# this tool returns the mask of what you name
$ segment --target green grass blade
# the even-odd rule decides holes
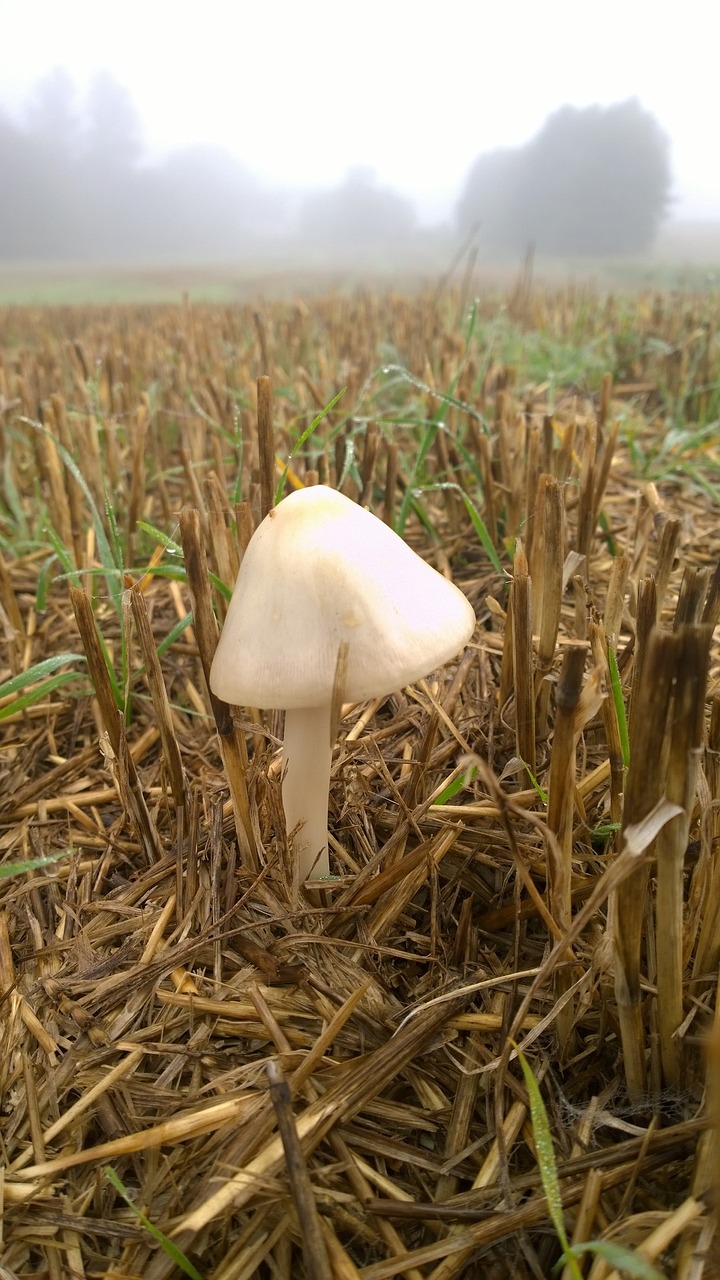
[[[536,792],[542,804],[547,806],[549,798],[548,794],[541,786],[537,778],[527,763],[527,762],[521,759],[521,763],[528,775],[532,786]]]
[[[659,1272],[653,1265],[633,1251],[614,1242],[599,1240],[579,1243],[569,1248],[567,1256],[577,1258],[588,1252],[600,1256],[611,1266],[625,1275],[642,1280],[663,1280],[663,1273]],[[565,1257],[558,1262],[557,1269],[566,1262]]]
[[[537,1154],[539,1170],[550,1216],[565,1259],[574,1280],[583,1280],[576,1260],[571,1254],[564,1223],[561,1193],[549,1121],[538,1083],[522,1051],[515,1045],[529,1097],[533,1135]]]
[[[6,879],[45,867],[73,854],[74,850],[69,849],[40,857],[13,863],[7,863],[0,866],[0,880]]]
[[[432,420],[441,423],[443,406],[454,407],[463,414],[470,416],[482,422],[483,418],[482,413],[471,405],[455,396],[452,391],[448,392],[443,392],[425,382],[414,375],[402,365],[391,364],[383,366],[372,375],[370,380],[380,372],[386,375],[396,375],[391,383],[386,382],[385,386],[407,383],[425,395],[430,395],[439,400],[440,404],[438,411]],[[457,386],[461,372],[461,366],[451,383],[452,387]],[[426,418],[420,421],[427,422]]]
[[[130,1194],[115,1170],[106,1165],[103,1171],[109,1182],[123,1199],[138,1220],[160,1245],[166,1254],[179,1269],[192,1280],[203,1280],[203,1276],[177,1245],[149,1220],[145,1214],[136,1206]]]
[[[152,524],[138,519],[135,527],[148,535],[157,543],[163,546],[168,553],[182,557],[183,554],[181,545]]]
[[[128,711],[125,705],[124,688],[115,671],[105,639],[100,629],[96,624],[95,628],[103,656],[112,689],[114,699],[119,710],[125,714]]]
[[[408,486],[405,491],[397,520],[396,531],[402,538],[413,500],[422,489],[420,482],[423,466],[440,428],[439,422],[431,421],[428,425],[416,456],[409,479]]]
[[[618,724],[623,762],[625,768],[629,768],[630,758],[628,726],[620,676],[615,652],[613,647],[608,645],[608,654],[612,693]]]
[[[601,510],[598,516],[598,524],[603,533],[608,551],[611,557],[615,558],[619,553],[616,541],[612,534],[606,513]]]
[[[35,608],[38,613],[43,613],[47,607],[52,577],[52,569],[56,558],[53,552],[43,563],[39,571],[36,588],[35,601]]]
[[[108,544],[112,558],[112,565],[115,570],[122,570],[124,566],[124,555],[121,538],[118,528],[114,510],[111,503],[109,495],[106,490],[104,504],[110,532],[110,537]]]
[[[459,437],[455,436],[453,442],[461,457],[472,474],[481,491],[483,486],[482,474],[478,464],[470,451]]]
[[[63,569],[65,578],[72,582],[74,586],[80,586],[80,576],[70,552],[53,526],[49,523],[45,528],[46,535],[56,557]]]
[[[182,619],[176,623],[162,640],[158,641],[157,646],[157,652],[160,657],[176,642],[187,628],[192,625],[193,619],[193,615],[191,611]]]
[[[461,495],[472,524],[477,536],[497,573],[504,577],[507,576],[486,525],[470,497],[460,488]]]
[[[720,490],[714,485],[710,483],[695,466],[686,465],[684,469],[686,473],[703,492],[716,504],[720,504]]]
[[[22,422],[51,439],[65,466],[75,480],[82,491],[88,506],[93,524],[98,552],[103,567],[106,571],[106,578],[108,590],[119,619],[122,612],[121,598],[122,594],[122,586],[117,579],[118,571],[122,570],[122,561],[117,563],[99,511],[92,493],[75,459],[54,435],[40,423],[27,418],[21,418]]]
[[[0,683],[0,699],[6,698],[54,673],[61,667],[70,663],[79,662],[85,662],[85,655],[78,653],[67,652],[54,655],[35,664],[18,675]]]
[[[355,464],[355,459],[356,453],[354,440],[348,437],[345,442],[345,450],[343,468],[340,476],[337,481],[337,489],[341,490],[345,482],[349,475],[354,475],[358,480]]]
[[[80,672],[65,672],[49,678],[27,692],[15,698],[8,704],[0,708],[0,722],[35,704],[56,690],[80,678]]]
[[[19,493],[14,481],[12,470],[12,451],[9,451],[5,459],[3,470],[3,489],[8,508],[12,515],[19,537],[24,541],[29,539],[30,533],[25,513]],[[16,433],[10,433],[17,439]]]
[[[280,480],[277,486],[274,500],[276,505],[281,500],[291,463],[293,459],[306,442],[313,434],[319,425],[327,415],[337,404],[344,395],[347,389],[346,387],[341,389],[310,423],[291,450]]]
[[[449,783],[435,800],[433,804],[440,805],[447,804],[452,798],[471,783],[477,775],[477,768],[471,768]]]

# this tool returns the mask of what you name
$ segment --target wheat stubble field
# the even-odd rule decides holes
[[[603,296],[581,286],[542,290],[525,277],[503,294],[361,292],[247,305],[8,307],[0,312],[0,1180],[1,1278],[342,1280],[658,1276],[703,1280],[718,1275],[720,1072],[720,697],[715,626],[720,618],[720,364],[717,293]],[[368,507],[465,592],[478,617],[471,643],[446,667],[389,697],[339,707],[329,809],[331,880],[309,890],[298,883],[280,809],[282,715],[211,700],[205,678],[243,548],[268,504],[319,479]]]

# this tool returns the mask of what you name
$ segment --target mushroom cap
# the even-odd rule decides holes
[[[453,657],[468,641],[476,623],[473,608],[460,590],[425,562],[382,521],[337,491],[319,484],[292,493],[267,515],[255,532],[245,552],[211,670],[210,681],[213,692],[227,703],[281,709],[320,705],[331,701],[340,645],[347,644],[345,677],[340,693],[343,700],[355,701],[391,692],[423,676]]]

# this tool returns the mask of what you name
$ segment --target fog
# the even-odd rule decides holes
[[[127,0],[121,15],[81,0],[61,6],[37,2],[12,11],[13,38],[0,51],[0,260],[7,262],[149,263],[238,262],[288,253],[313,262],[380,257],[399,262],[447,251],[465,240],[482,256],[514,258],[531,244],[553,256],[646,253],[671,219],[720,219],[720,176],[708,162],[707,123],[713,119],[711,41],[697,43],[692,21],[696,0],[684,6],[685,26],[666,24],[640,0],[633,7],[607,0],[602,27],[589,36],[581,13],[565,0],[550,0],[541,13],[521,0],[509,0],[501,15],[451,0],[424,15],[404,0],[390,6],[367,0],[362,10],[311,0],[301,9],[282,0],[264,10],[206,0],[200,22],[184,22],[175,5]]]

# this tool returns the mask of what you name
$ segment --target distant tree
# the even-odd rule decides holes
[[[135,167],[141,159],[143,149],[141,120],[128,89],[120,83],[107,71],[101,71],[91,82],[84,105],[85,128],[83,154],[87,163],[97,165],[104,169],[125,170]]]
[[[219,147],[197,145],[172,153],[160,164],[142,173],[142,199],[144,214],[144,237],[149,253],[160,258],[219,260],[228,261],[242,253],[249,241],[265,235],[283,220],[282,199],[264,188],[251,172],[230,153]]]
[[[517,189],[520,178],[520,168],[517,149],[497,149],[480,155],[473,164],[457,206],[456,215],[459,230],[466,236],[476,226],[482,242],[494,246],[502,246],[508,235],[508,221],[518,203]]]
[[[77,110],[75,85],[66,70],[57,66],[41,79],[34,87],[22,117],[24,134],[22,170],[25,183],[32,178],[39,204],[35,217],[43,224],[39,247],[36,251],[40,256],[57,259],[77,256],[78,249],[74,211],[80,180],[78,169],[81,144],[79,115]]]
[[[268,190],[231,154],[218,148],[202,146],[184,149],[153,165],[143,164],[141,122],[128,91],[107,73],[97,77],[76,112],[74,85],[63,71],[53,71],[35,86],[19,122],[0,113],[0,259],[36,261],[61,260],[108,262],[165,260],[229,261],[274,233],[288,230],[287,202],[281,195]]]
[[[75,207],[75,223],[81,258],[88,260],[130,259],[144,256],[142,248],[144,212],[140,195],[139,167],[143,150],[141,121],[129,91],[108,72],[104,70],[92,80],[83,103],[82,116],[83,124]]]
[[[66,70],[58,66],[49,71],[33,88],[23,114],[23,124],[31,136],[39,143],[54,151],[65,162],[71,162],[77,159],[80,147],[80,125],[76,102],[76,91],[74,83]]]
[[[597,255],[640,252],[651,245],[668,206],[671,181],[668,140],[652,114],[643,109],[636,98],[605,108],[594,106],[583,109],[565,106],[550,116],[537,136],[523,148],[480,156],[469,173],[457,210],[458,227],[464,232],[474,221],[480,223],[480,238],[490,247],[520,252],[531,242],[544,253]]]
[[[74,174],[59,140],[53,140],[41,132],[36,134],[6,117],[0,117],[0,258],[20,260],[58,260],[73,255],[74,234],[71,209]]]
[[[336,188],[309,196],[300,208],[299,229],[301,237],[310,244],[337,249],[370,249],[376,245],[387,245],[401,241],[415,230],[416,216],[411,202],[388,188],[379,186],[376,173],[371,168],[355,167],[348,171],[342,183]]]

